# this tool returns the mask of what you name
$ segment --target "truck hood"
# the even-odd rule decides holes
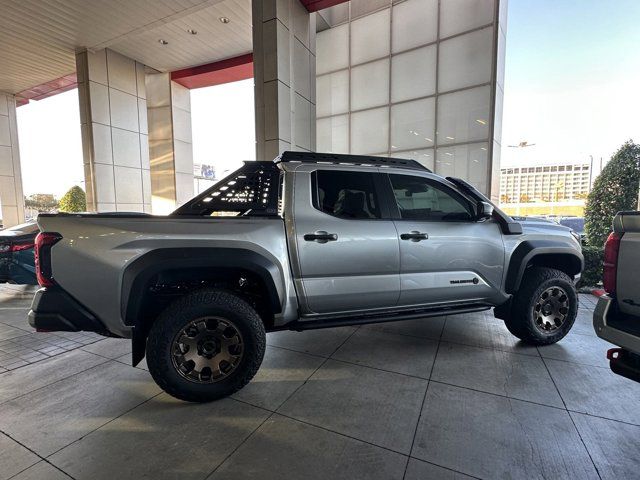
[[[522,228],[524,234],[536,234],[557,235],[565,237],[572,237],[570,228],[559,224],[547,222],[521,221]]]

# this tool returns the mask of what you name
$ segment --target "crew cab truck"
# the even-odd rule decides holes
[[[583,261],[579,242],[568,229],[546,229],[542,224],[524,228],[494,206],[471,185],[459,179],[439,177],[414,160],[359,156],[286,152],[274,161],[249,162],[168,216],[118,213],[40,215],[37,251],[39,281],[43,288],[36,293],[29,316],[30,325],[43,330],[87,330],[132,339],[132,361],[135,366],[145,355],[152,377],[167,393],[188,401],[210,401],[230,394],[247,384],[261,365],[265,348],[265,332],[287,329],[300,330],[427,317],[495,308],[495,313],[515,336],[533,345],[555,343],[566,335],[576,318],[577,298],[573,282],[582,271]]]
[[[640,284],[637,276],[640,271],[640,212],[619,212],[613,220],[613,231],[609,236],[605,245],[603,283],[606,294],[600,297],[594,312],[593,323],[597,335],[621,348],[610,349],[607,354],[613,372],[636,381],[640,382]]]

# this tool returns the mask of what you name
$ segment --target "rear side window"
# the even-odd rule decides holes
[[[321,170],[314,173],[316,188],[314,202],[315,207],[327,214],[346,219],[381,219],[380,203],[375,190],[373,173],[363,172],[352,172]]]
[[[464,199],[455,192],[422,177],[392,174],[388,176],[391,181],[396,203],[402,219],[425,221],[468,221],[473,219],[470,207]]]

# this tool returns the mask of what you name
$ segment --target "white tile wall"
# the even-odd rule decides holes
[[[389,58],[376,61],[351,68],[351,111],[359,110],[382,105],[389,103]]]
[[[111,50],[106,50],[107,62],[107,68],[110,87],[117,89],[135,96],[137,93],[137,81],[135,61]]]
[[[390,10],[386,9],[360,18],[351,22],[351,64],[355,65],[390,54]]]
[[[438,0],[408,0],[393,6],[392,40],[393,52],[399,52],[436,41],[437,37],[438,9]]]
[[[349,115],[339,115],[332,117],[317,119],[317,150],[321,152],[336,153],[349,153]]]
[[[143,175],[149,176],[148,170],[144,171],[143,167],[149,168],[148,127],[144,66],[109,49],[94,52],[80,52],[76,55],[79,84],[79,93],[85,163],[90,162],[85,169],[88,203],[88,208],[99,211],[112,210],[128,210],[143,211],[145,205],[151,202],[150,190],[143,187]]]
[[[426,98],[428,99],[418,100],[399,104],[391,106],[391,145],[400,149],[419,148],[428,147],[434,145],[435,117],[435,98]]]
[[[389,131],[389,107],[385,107],[375,109],[351,113],[351,151],[363,154],[371,154],[379,152],[388,151]]]
[[[317,97],[317,116],[320,117],[345,113],[349,110],[349,74],[348,70],[344,70],[320,76],[316,78]]]
[[[436,93],[436,59],[437,49],[436,45],[431,45],[393,56],[392,63],[391,86],[392,84],[391,99],[392,102],[398,102],[424,96],[432,95]]]
[[[0,92],[0,204],[2,209],[0,216],[5,227],[16,225],[24,221],[24,211],[22,182],[18,141],[15,97]]]
[[[447,0],[441,3],[440,37],[443,38],[463,32],[485,25],[492,23],[494,15],[494,0]]]
[[[490,86],[485,86],[438,96],[438,144],[442,145],[465,142],[476,140],[486,140],[489,134],[490,114]]]
[[[490,27],[463,35],[444,41],[440,45],[438,72],[439,76],[439,90],[443,92],[488,82],[491,78],[493,35],[493,29]]]
[[[109,97],[111,112],[111,125],[115,127],[132,131],[139,132],[138,104],[138,100],[136,96],[121,91],[113,88],[109,88]]]
[[[113,161],[114,165],[137,168],[141,168],[141,161],[140,157],[141,151],[139,137],[140,137],[139,133],[129,131],[116,128],[112,128]]]
[[[316,71],[317,75],[349,67],[349,24],[345,24],[317,33],[316,58]]]
[[[394,156],[413,158],[432,168],[458,172],[488,193],[488,153],[493,140],[499,143],[501,124],[502,81],[504,73],[504,22],[498,25],[494,0],[351,0],[349,9],[344,8],[340,20],[348,22],[317,33],[317,150],[361,154],[379,154],[385,152]],[[497,81],[492,76],[493,56],[497,56]],[[495,88],[496,115],[492,118],[492,92]],[[499,47],[492,45],[495,32],[499,31]],[[345,46],[349,46],[350,58],[344,57]],[[494,139],[488,139],[494,121]],[[335,8],[323,16],[329,20]],[[441,162],[435,164],[435,154]]]

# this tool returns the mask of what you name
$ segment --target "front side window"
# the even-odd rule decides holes
[[[340,218],[351,219],[381,219],[380,205],[374,186],[374,178],[372,173],[321,170],[316,172],[316,197],[313,205],[318,209],[326,213]]]
[[[472,211],[462,196],[422,177],[391,174],[390,178],[397,206],[402,219],[425,221],[469,221],[473,219]]]

